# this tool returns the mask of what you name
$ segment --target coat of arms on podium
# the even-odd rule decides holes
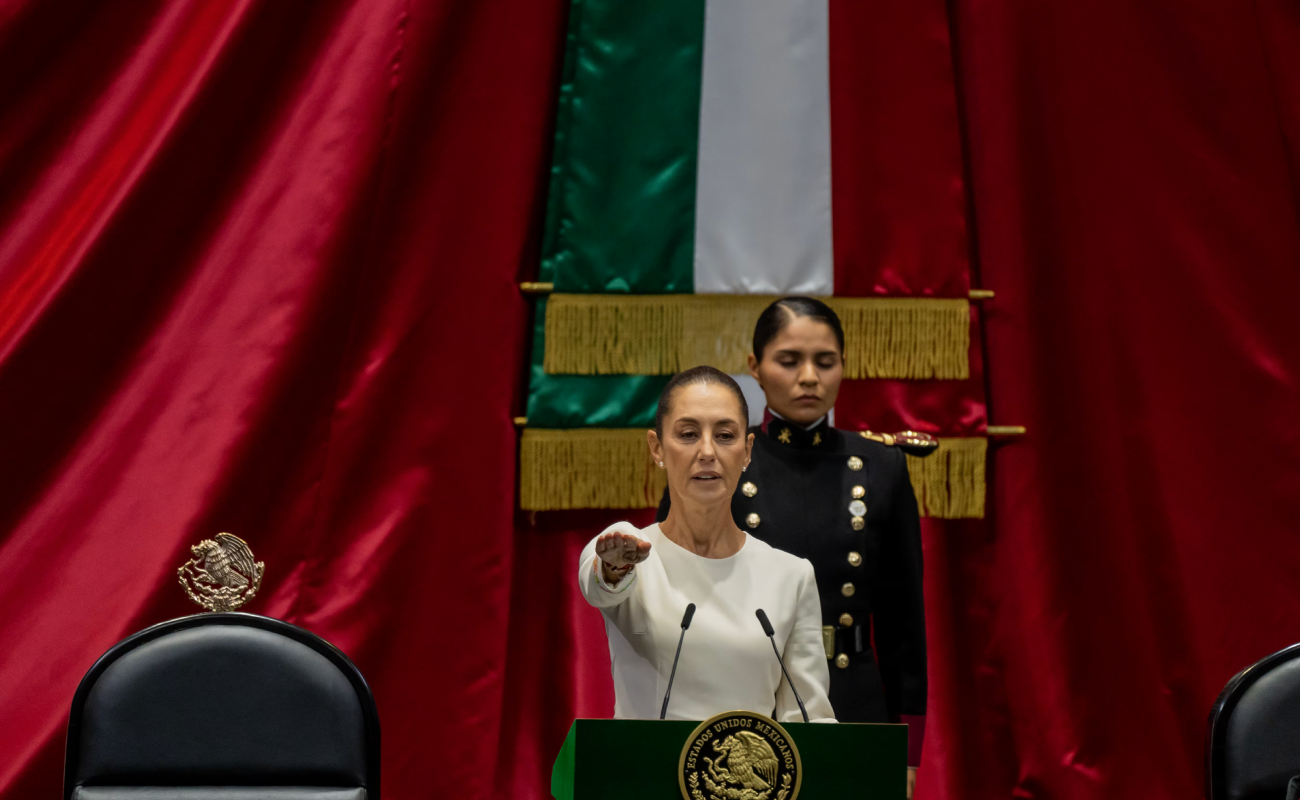
[[[264,562],[255,562],[250,548],[242,539],[229,533],[222,532],[191,547],[193,557],[178,569],[178,578],[191,600],[208,611],[219,612],[235,611],[249,601],[259,590],[264,570]]]
[[[687,740],[679,762],[679,784],[685,800],[796,800],[802,781],[802,768],[797,748],[785,730],[772,719],[757,713],[734,711],[718,715],[700,724]]]

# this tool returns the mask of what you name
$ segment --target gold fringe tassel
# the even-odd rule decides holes
[[[524,429],[521,445],[520,507],[527,512],[592,508],[656,508],[666,485],[666,474],[650,460],[645,428],[628,429]],[[938,451],[926,458],[908,457],[909,473],[922,515],[939,518],[984,517],[986,438],[941,438]]]
[[[647,444],[646,429],[589,429],[566,430],[524,429],[521,441],[520,507],[527,511],[603,508],[611,509],[656,507],[666,486],[666,474],[652,462]]]
[[[983,437],[965,438],[940,438],[938,451],[924,458],[908,456],[908,469],[922,516],[947,519],[964,518],[983,518],[985,511],[987,438]]]
[[[628,374],[667,375],[696,365],[709,364],[732,374],[746,372],[754,324],[762,310],[778,297],[754,295],[670,295],[551,294],[546,311],[544,370],[551,374]],[[912,298],[861,298],[823,297],[839,314],[846,333],[845,378],[966,379],[969,375],[970,312],[966,299]]]

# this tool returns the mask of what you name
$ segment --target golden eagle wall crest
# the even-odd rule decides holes
[[[223,532],[208,540],[203,540],[190,548],[194,557],[178,569],[178,578],[190,599],[208,611],[221,612],[237,610],[251,599],[259,590],[264,570],[264,562],[256,562],[248,545],[239,537]]]
[[[796,800],[802,781],[802,766],[796,746],[785,730],[771,718],[751,712],[733,711],[716,716],[702,723],[686,741],[679,763],[679,784],[685,800]]]

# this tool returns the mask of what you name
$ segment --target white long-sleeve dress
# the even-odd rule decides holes
[[[616,696],[615,719],[657,719],[670,674],[684,610],[692,601],[698,607],[685,639],[667,712],[668,719],[701,720],[726,711],[745,710],[772,716],[779,721],[801,721],[800,711],[754,611],[763,608],[774,627],[777,646],[812,721],[835,721],[828,697],[829,673],[822,643],[820,603],[812,565],[746,534],[742,548],[733,556],[718,559],[701,557],[669,540],[656,524],[640,530],[625,522],[608,527],[651,542],[650,557],[614,586],[605,581],[595,553],[595,538],[585,548],[579,560],[579,585],[586,600],[603,612],[610,647]]]

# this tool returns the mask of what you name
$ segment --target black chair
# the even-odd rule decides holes
[[[77,689],[70,712],[63,800],[379,800],[380,732],[374,697],[359,671],[343,653],[318,636],[281,620],[241,613],[208,613],[168,621],[142,631],[115,645],[92,666]]]
[[[1300,773],[1300,643],[1266,657],[1237,674],[1226,686],[1215,702],[1209,718],[1206,748],[1206,797],[1210,800],[1280,800],[1286,796],[1289,780]]]

